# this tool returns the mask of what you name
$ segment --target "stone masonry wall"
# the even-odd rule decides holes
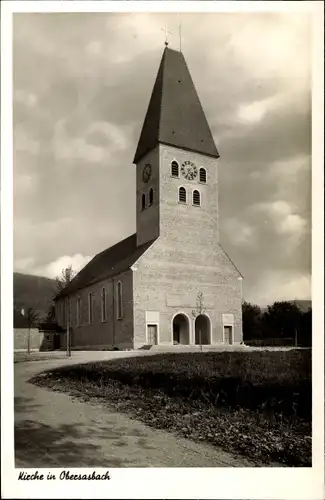
[[[194,343],[194,320],[191,313],[196,304],[197,293],[202,291],[204,298],[204,306],[212,324],[212,343],[223,343],[223,314],[234,314],[234,342],[242,342],[242,325],[241,308],[242,292],[240,274],[219,245],[218,218],[218,204],[217,159],[163,145],[159,145],[160,170],[160,237],[135,264],[134,284],[135,343],[138,347],[146,342],[146,330],[145,311],[159,311],[159,343],[172,343],[172,320],[174,315],[181,312],[188,315],[191,325],[191,343]],[[188,181],[180,174],[179,180],[170,176],[170,165],[172,160],[177,160],[180,168],[183,161],[189,160],[206,169],[207,175],[207,184],[201,184],[198,180]],[[178,189],[181,185],[186,188],[188,196],[187,205],[178,203]],[[201,207],[192,206],[192,191],[197,188],[201,194]]]
[[[72,349],[79,349],[92,350],[101,349],[108,349],[114,346],[120,348],[133,348],[133,317],[132,294],[132,271],[129,270],[112,278],[106,279],[94,284],[75,293],[70,296],[71,337]],[[123,315],[122,319],[117,319],[116,310],[116,282],[121,280],[123,289]],[[63,299],[58,302],[56,307],[58,322],[62,327],[66,328],[66,318],[63,317]],[[106,298],[107,312],[105,321],[102,320],[102,306],[101,291],[104,286],[106,289]],[[93,320],[91,324],[89,322],[89,293],[92,293],[93,305]],[[78,296],[81,300],[81,323],[79,327],[77,321],[77,300]],[[65,345],[61,346],[64,350]]]
[[[27,352],[28,346],[28,328],[14,328],[14,350],[26,350]],[[35,350],[39,350],[42,344],[43,340],[43,333],[36,329],[31,329],[30,334],[30,349]]]
[[[138,246],[159,236],[159,151],[158,148],[150,152],[142,159],[136,167],[136,215],[137,237],[137,242]],[[150,163],[152,170],[152,176],[148,182],[144,182],[143,177],[143,170],[146,164]],[[151,187],[153,190],[153,203],[149,208],[149,191]],[[142,194],[145,194],[146,198],[146,208],[142,210]]]

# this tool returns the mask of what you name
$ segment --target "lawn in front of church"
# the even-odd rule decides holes
[[[67,392],[90,402],[103,401],[116,410],[127,414],[153,427],[170,431],[199,442],[205,442],[253,459],[258,467],[276,463],[285,466],[311,466],[311,350],[292,350],[292,351],[179,353],[157,354],[153,356],[136,357],[74,365],[63,366],[36,377],[32,381],[37,384],[49,387],[54,390]]]

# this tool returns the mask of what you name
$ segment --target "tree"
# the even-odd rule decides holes
[[[302,313],[300,322],[299,335],[300,344],[306,347],[310,347],[312,344],[312,310],[310,307],[306,312]]]
[[[297,332],[301,321],[302,312],[296,304],[285,301],[280,302],[276,302],[272,305],[267,307],[267,311],[264,315],[264,319],[266,327],[272,337],[289,338],[296,339]]]
[[[242,313],[243,331],[243,335],[244,341],[246,340],[259,338],[261,335],[261,308],[257,305],[249,303],[244,301],[242,305]]]
[[[65,289],[75,276],[76,274],[71,265],[70,264],[67,268],[63,269],[60,276],[56,277],[55,282],[56,280],[57,292],[58,293],[59,293],[64,289]]]
[[[63,269],[60,276],[56,277],[57,293],[58,294],[68,286],[71,281],[72,281],[76,274],[71,265],[70,264],[67,268]],[[70,301],[68,295],[67,300],[67,323],[66,328],[67,334],[67,355],[71,357],[71,339],[70,316]]]
[[[38,312],[33,309],[34,308],[29,307],[27,310],[26,317],[28,325],[28,354],[30,354],[30,341],[31,329],[39,323],[40,318]]]
[[[202,291],[197,293],[196,304],[196,309],[192,310],[192,315],[194,319],[203,314],[204,314],[205,310],[204,305],[204,299]],[[200,328],[199,330],[199,341],[200,349],[202,352],[202,333]]]
[[[48,323],[54,323],[55,321],[55,306],[56,305],[52,304],[50,306],[46,317],[45,320]]]

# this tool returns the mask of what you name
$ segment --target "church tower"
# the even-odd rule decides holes
[[[219,155],[183,54],[165,46],[134,158],[136,169],[136,233],[98,254],[82,270],[58,298],[57,312],[63,318],[60,324],[66,325],[65,300],[68,294],[76,309],[72,315],[75,319],[74,342],[83,347],[116,345],[120,347],[137,349],[147,345],[173,349],[180,345],[229,345],[242,343],[242,288],[240,272],[219,244],[218,213],[218,182],[217,169]]]
[[[211,245],[218,245],[218,203],[217,160],[219,156],[205,115],[185,60],[182,53],[166,47],[164,51],[148,107],[134,159],[137,171],[136,179],[137,191],[136,201],[137,243],[139,245],[157,238],[164,239],[166,247],[181,248],[186,244],[188,249],[198,248],[200,242],[200,259],[211,259]]]
[[[166,345],[180,344],[193,345],[200,343],[215,345],[219,343],[232,344],[242,342],[241,291],[240,273],[219,244],[218,211],[218,152],[183,54],[167,47],[164,51],[148,107],[134,159],[137,171],[136,239],[139,250],[145,248],[144,253],[133,267],[135,345],[151,344]],[[201,297],[203,306],[198,308],[198,298]],[[193,311],[200,314],[193,320]]]

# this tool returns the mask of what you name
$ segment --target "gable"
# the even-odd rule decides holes
[[[219,247],[221,251],[222,256],[224,259],[225,263],[226,263],[239,275],[237,276],[243,279],[243,276],[237,267],[229,256],[223,248],[219,242]]]

